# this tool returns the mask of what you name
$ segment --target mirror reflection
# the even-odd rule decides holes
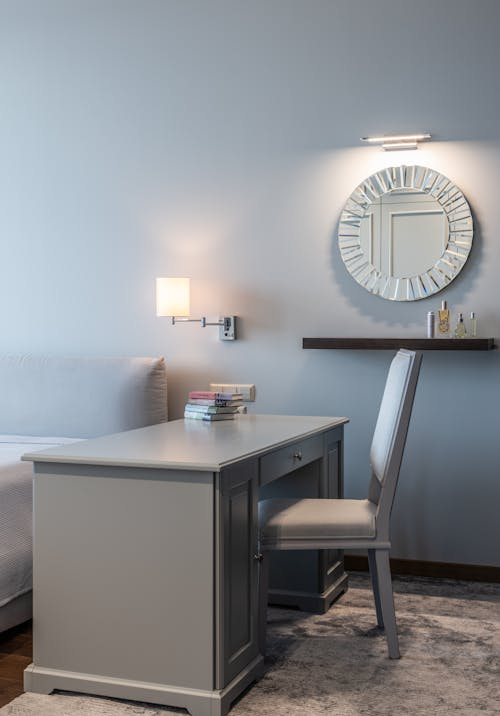
[[[444,252],[447,242],[449,227],[445,212],[437,201],[423,192],[408,190],[400,190],[384,195],[371,205],[362,219],[360,237],[362,249],[377,270],[390,276],[400,278],[429,271]]]
[[[392,300],[415,300],[427,297],[441,290],[456,277],[467,259],[472,243],[472,219],[467,201],[459,189],[447,178],[431,169],[416,166],[406,167],[402,166],[385,169],[370,177],[354,190],[345,205],[339,225],[339,243],[341,255],[348,270],[355,280],[370,292]]]

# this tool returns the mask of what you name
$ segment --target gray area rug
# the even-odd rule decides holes
[[[376,629],[372,595],[368,579],[361,575],[351,575],[349,592],[332,607],[327,615],[307,615],[293,610],[269,609],[269,622],[267,671],[264,677],[239,698],[231,710],[230,716],[384,716],[448,716],[454,714],[469,716],[498,716],[500,712],[500,585],[407,578],[394,578],[394,588],[402,657],[398,662],[387,659],[385,636]],[[63,693],[48,695],[24,694],[0,710],[0,716],[163,716],[169,713],[186,713],[177,709]]]

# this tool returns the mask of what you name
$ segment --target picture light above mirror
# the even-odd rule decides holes
[[[352,192],[345,205],[339,221],[338,240],[341,257],[350,275],[366,290],[385,299],[397,301],[412,301],[426,298],[444,289],[461,271],[470,253],[473,237],[473,222],[468,202],[459,188],[445,176],[430,168],[419,166],[398,166],[383,169],[367,178]]]
[[[361,141],[372,143],[377,143],[382,144],[382,148],[387,151],[414,149],[418,149],[418,142],[431,139],[431,134],[427,132],[424,133],[400,134],[377,136],[372,136],[360,137]]]

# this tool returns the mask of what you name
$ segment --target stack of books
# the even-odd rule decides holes
[[[239,406],[243,406],[242,393],[230,393],[206,391],[190,391],[188,401],[185,407],[184,418],[201,420],[209,422],[213,421],[233,419],[238,410]]]

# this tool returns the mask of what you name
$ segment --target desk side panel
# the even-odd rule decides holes
[[[34,664],[41,667],[198,689],[212,689],[214,684],[213,645],[213,473],[204,472],[150,470],[53,465],[42,466],[34,478]]]

